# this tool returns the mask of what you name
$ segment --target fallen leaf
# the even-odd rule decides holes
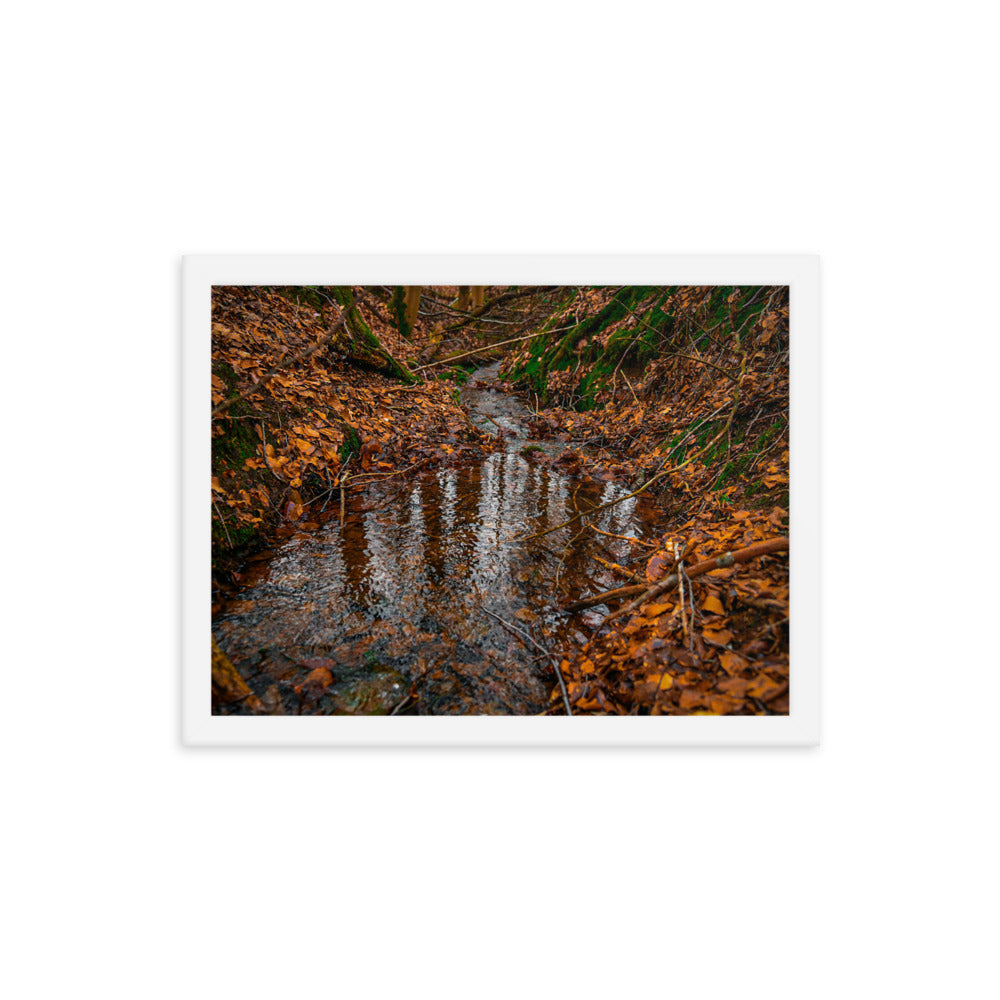
[[[652,604],[643,606],[640,610],[643,615],[649,618],[655,618],[673,609],[673,603],[663,603],[661,604]]]
[[[714,595],[710,594],[705,600],[702,605],[702,610],[715,614],[724,614],[724,608],[720,600]]]
[[[719,658],[720,664],[725,672],[731,676],[738,674],[744,670],[749,666],[749,661],[742,656],[734,652],[728,651],[724,651],[719,653]]]
[[[724,629],[720,630],[708,629],[704,629],[701,634],[706,641],[712,644],[722,646],[726,646],[732,641],[733,637],[732,633],[728,630]]]
[[[673,563],[673,558],[665,553],[659,552],[652,556],[646,565],[646,580],[652,583],[656,582],[666,575],[668,569],[672,567]]]

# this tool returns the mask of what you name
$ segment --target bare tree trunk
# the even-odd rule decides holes
[[[454,301],[453,306],[457,309],[464,312],[469,311],[470,291],[470,286],[459,286],[459,293],[458,298]]]
[[[473,310],[481,309],[484,304],[484,300],[485,286],[471,286],[471,302]]]
[[[411,330],[415,323],[416,323],[421,296],[422,286],[405,286],[405,298],[406,320]]]

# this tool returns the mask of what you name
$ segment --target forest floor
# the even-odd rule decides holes
[[[412,385],[346,358],[332,347],[290,364],[325,335],[329,325],[321,304],[274,288],[216,288],[213,295],[213,407],[227,407],[213,422],[213,611],[243,583],[245,560],[256,548],[316,527],[321,514],[371,486],[431,468],[475,462],[503,447],[503,439],[474,427],[458,401],[469,367],[503,357],[501,391],[519,394],[534,412],[531,438],[566,442],[562,453],[533,452],[524,458],[578,478],[609,476],[656,497],[672,525],[657,541],[629,539],[631,556],[615,565],[621,587],[568,602],[553,588],[553,597],[567,613],[589,615],[595,627],[575,645],[558,649],[560,684],[553,677],[550,712],[560,712],[567,701],[575,714],[785,714],[789,711],[788,436],[788,361],[768,343],[787,331],[787,310],[762,304],[743,340],[738,370],[721,355],[668,353],[641,364],[626,356],[591,399],[581,400],[579,387],[587,383],[587,354],[578,351],[575,369],[550,373],[544,385],[524,374],[531,352],[518,338],[561,322],[561,296],[543,289],[516,297],[474,321],[450,305],[458,288],[440,286],[427,290],[411,340],[399,337],[386,289],[356,289],[365,319],[383,347],[425,380]],[[575,298],[573,322],[607,308],[610,291],[594,288],[584,304]],[[440,360],[483,347],[484,340],[509,343],[441,367]],[[694,312],[704,300],[681,289],[675,308]]]

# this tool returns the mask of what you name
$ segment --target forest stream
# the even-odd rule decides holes
[[[342,521],[339,505],[331,503],[314,530],[303,530],[250,559],[241,590],[227,599],[213,622],[214,636],[269,712],[276,714],[539,714],[559,699],[554,661],[563,642],[583,642],[603,617],[603,607],[571,619],[556,610],[556,598],[606,590],[620,580],[602,564],[629,564],[636,547],[627,538],[654,539],[658,525],[655,504],[642,493],[533,541],[516,541],[561,524],[574,515],[617,499],[629,492],[620,483],[599,481],[588,474],[532,461],[532,448],[555,454],[575,445],[530,439],[531,411],[515,396],[496,390],[499,363],[477,369],[461,392],[461,403],[472,423],[505,439],[505,447],[481,462],[412,473],[348,496]]]

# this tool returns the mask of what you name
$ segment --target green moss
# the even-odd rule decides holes
[[[307,305],[317,311],[322,313],[326,305],[318,286],[303,285],[301,286],[261,286],[266,289],[271,289],[290,301],[300,305]]]
[[[390,304],[390,309],[395,319],[396,323],[397,329],[402,337],[408,340],[412,337],[412,328],[406,317],[405,291],[404,286],[395,286]]]
[[[222,428],[223,434],[212,437],[212,469],[215,474],[226,469],[241,470],[246,460],[256,453],[259,441],[255,422],[244,418],[255,416],[248,401],[240,400],[219,417],[216,426]],[[237,385],[238,379],[235,371],[228,363],[216,362],[211,371],[225,382],[228,390],[228,399],[238,395]]]
[[[350,456],[360,453],[362,441],[358,432],[353,426],[346,424],[341,424],[341,428],[344,434],[344,440],[338,450],[342,462],[346,462]]]
[[[237,549],[250,544],[255,539],[259,533],[258,529],[254,527],[237,527],[228,523],[224,526],[213,512],[212,523],[212,543],[213,551],[223,552]]]
[[[350,286],[331,286],[330,291],[331,296],[343,309],[347,318],[347,327],[352,339],[355,351],[361,361],[370,364],[377,369],[389,372],[401,380],[410,384],[418,382],[419,378],[395,361],[383,348],[355,304],[353,292]]]

